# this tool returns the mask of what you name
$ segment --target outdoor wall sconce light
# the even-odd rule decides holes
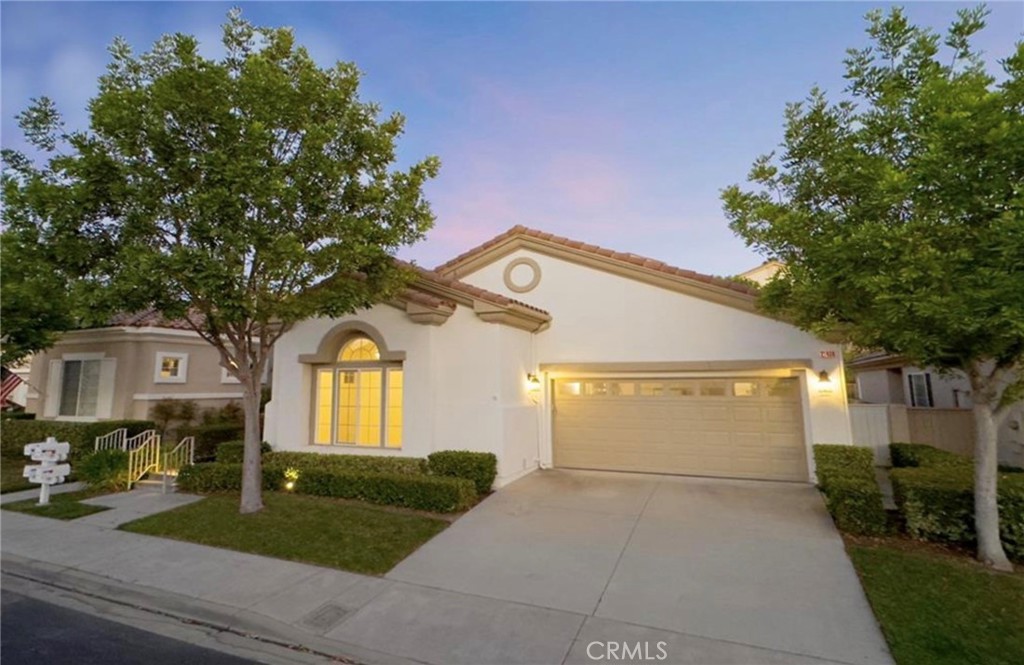
[[[541,383],[539,379],[536,374],[532,373],[528,373],[526,379],[529,392],[534,393],[539,392],[541,388]]]
[[[819,374],[819,384],[830,384],[831,380],[827,371],[823,369]]]
[[[820,394],[829,394],[833,392],[833,387],[831,378],[826,370],[819,371],[818,377],[817,392]]]

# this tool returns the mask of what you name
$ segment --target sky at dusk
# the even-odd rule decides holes
[[[363,72],[362,97],[408,117],[399,155],[405,165],[432,153],[442,159],[441,175],[426,188],[438,219],[426,241],[404,251],[402,255],[430,268],[517,223],[714,274],[736,274],[761,262],[727,227],[718,197],[720,188],[743,180],[753,159],[779,144],[784,103],[802,99],[815,83],[836,95],[843,91],[842,61],[846,47],[865,47],[863,14],[879,4],[857,3],[337,3],[239,3],[246,17],[258,24],[292,26],[298,39],[322,65],[339,59],[355,61]],[[219,54],[220,27],[229,3],[88,3],[3,2],[0,6],[1,143],[7,148],[24,146],[13,117],[36,95],[53,97],[72,128],[85,126],[85,106],[107,61],[106,47],[118,34],[143,51],[163,32],[195,33],[209,57]],[[979,41],[991,63],[1008,55],[1024,30],[1024,3],[991,3],[992,17]],[[942,31],[954,17],[959,3],[911,3],[907,10],[914,21]]]

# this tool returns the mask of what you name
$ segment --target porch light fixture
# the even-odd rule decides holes
[[[819,374],[819,384],[831,384],[831,378],[826,370],[822,370]]]
[[[541,387],[541,383],[539,379],[536,374],[532,373],[528,373],[526,379],[529,392],[534,393],[539,392]]]

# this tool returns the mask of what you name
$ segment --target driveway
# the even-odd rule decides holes
[[[622,652],[607,653],[608,643],[648,643],[647,659],[671,663],[888,663],[892,661],[857,578],[817,491],[810,485],[593,472],[552,470],[537,472],[497,492],[386,575],[391,580],[584,615],[566,662],[621,661]],[[658,660],[660,641],[668,657]]]

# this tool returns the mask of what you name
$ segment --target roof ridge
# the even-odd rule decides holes
[[[504,232],[459,255],[436,267],[433,271],[441,275],[453,270],[468,260],[507,240],[517,236],[521,236],[556,244],[575,251],[599,256],[655,271],[704,283],[752,296],[758,293],[757,288],[726,277],[711,275],[672,265],[660,260],[630,252],[621,252],[585,242],[574,240],[517,224]]]

